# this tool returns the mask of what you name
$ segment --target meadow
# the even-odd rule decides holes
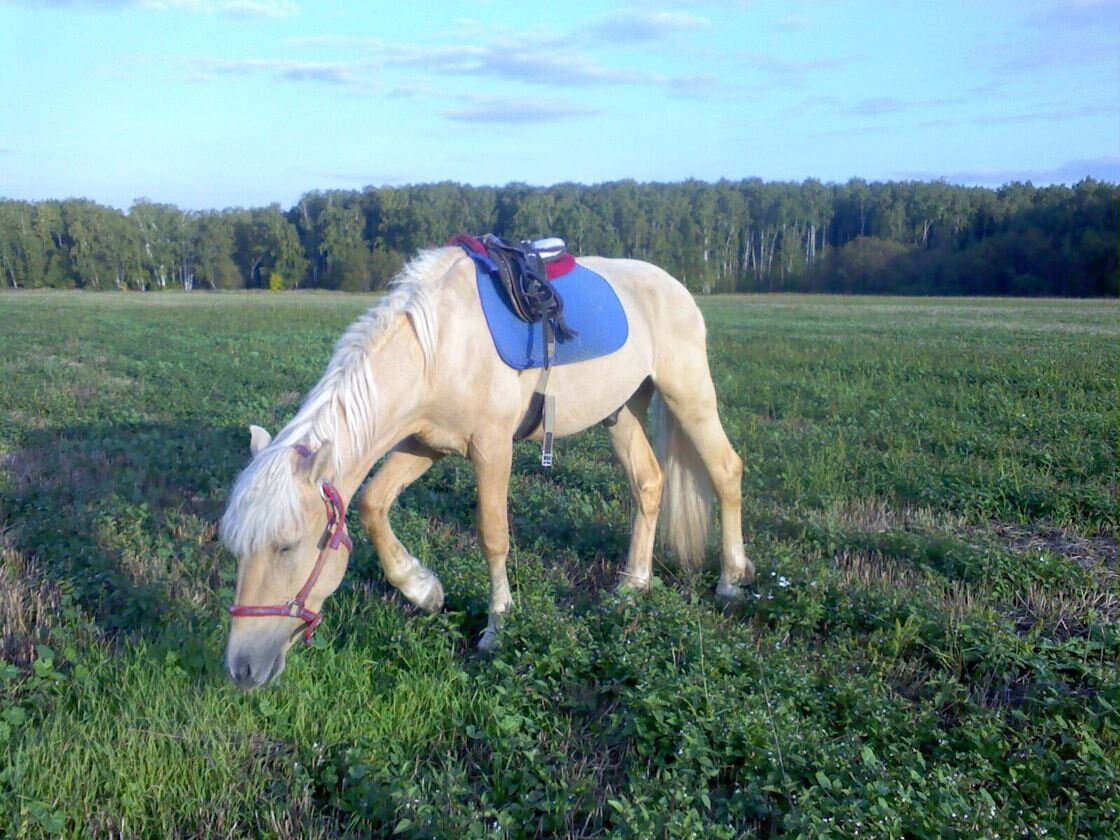
[[[486,621],[487,571],[473,536],[474,485],[468,463],[448,458],[405,493],[392,518],[403,542],[444,580],[448,607],[436,617],[419,614],[387,585],[354,513],[355,555],[311,648],[294,651],[277,686],[242,694],[223,675],[222,654],[236,563],[217,543],[216,526],[230,483],[248,459],[247,424],[281,427],[322,371],[341,330],[376,298],[330,294],[99,294],[23,292],[0,296],[0,835],[15,837],[752,837],[1120,837],[1120,590],[1117,563],[1117,372],[1120,367],[1120,303],[1112,301],[737,296],[702,299],[723,422],[746,463],[744,525],[759,578],[742,603],[726,606],[713,599],[714,568],[687,576],[659,553],[657,584],[647,596],[627,601],[610,592],[629,539],[630,497],[601,428],[559,443],[556,468],[542,471],[534,445],[518,445],[511,495],[513,612],[492,655],[473,650]]]

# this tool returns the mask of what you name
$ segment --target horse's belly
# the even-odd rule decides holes
[[[557,437],[575,434],[601,422],[622,407],[635,393],[651,373],[649,364],[624,348],[614,354],[585,362],[552,368],[545,394],[554,398],[555,406],[554,430]],[[523,404],[527,405],[540,379],[541,370],[525,371],[521,378]],[[540,440],[543,436],[543,428],[538,427],[529,439]]]

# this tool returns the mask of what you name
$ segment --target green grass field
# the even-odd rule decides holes
[[[1120,590],[1117,565],[1117,374],[1120,364],[1120,305],[1115,301],[1057,301],[734,297],[703,300],[724,425],[747,464],[744,482],[747,544],[760,576],[744,603],[726,610],[713,600],[714,568],[688,578],[659,560],[659,585],[632,603],[609,594],[628,541],[629,495],[601,429],[559,443],[557,468],[542,472],[532,444],[517,449],[511,507],[515,609],[495,655],[479,656],[472,647],[486,622],[486,568],[472,534],[474,487],[467,462],[448,459],[406,493],[393,518],[403,542],[442,577],[448,597],[443,615],[421,616],[387,586],[355,515],[356,554],[311,649],[294,651],[278,686],[245,695],[225,680],[221,659],[236,562],[217,545],[215,527],[231,481],[248,459],[247,423],[281,427],[322,371],[339,332],[375,299],[345,295],[0,294],[0,653],[0,836],[311,837],[390,835],[409,837],[1120,837]]]

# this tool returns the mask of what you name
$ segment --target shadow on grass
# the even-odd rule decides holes
[[[237,562],[218,543],[217,526],[232,482],[249,459],[245,430],[239,426],[216,427],[173,422],[82,425],[27,431],[20,447],[0,463],[6,488],[0,500],[0,523],[6,548],[28,562],[26,568],[61,594],[55,601],[78,608],[103,636],[141,639],[198,661],[219,659],[212,649],[224,633],[227,605],[232,601]],[[549,474],[547,482],[530,482],[525,496],[511,499],[510,511],[520,563],[530,574],[552,579],[551,598],[578,610],[590,608],[618,581],[630,539],[629,510],[587,511],[588,498],[575,505],[568,494],[577,491],[609,508],[607,481],[625,487],[622,471],[606,463],[595,469],[569,466]],[[409,517],[394,516],[402,540],[414,550],[423,542],[440,555],[427,559],[444,580],[449,605],[467,638],[477,637],[486,624],[487,587],[485,562],[478,554],[473,528],[473,472],[462,461],[441,466],[419,481],[403,498]],[[351,525],[359,544],[343,586],[365,597],[388,597],[409,609],[379,572],[376,556],[352,512]],[[658,553],[657,573],[673,582],[679,572]],[[33,631],[17,645],[6,639],[2,653],[12,659],[14,648],[31,649]],[[713,586],[719,565],[714,553],[702,577]],[[344,643],[349,633],[340,616],[332,616],[338,639]],[[517,472],[532,473],[526,453],[519,453]]]
[[[0,545],[30,589],[42,585],[51,590],[49,609],[32,610],[20,621],[5,622],[0,654],[9,661],[26,662],[33,647],[62,622],[92,622],[92,632],[100,637],[142,639],[160,650],[173,650],[186,667],[193,663],[199,673],[221,670],[215,649],[225,632],[226,608],[233,598],[237,563],[219,544],[217,526],[233,481],[249,460],[247,435],[241,426],[213,427],[183,423],[125,423],[29,430],[18,448],[0,462]],[[350,525],[359,545],[343,587],[370,597],[392,597],[396,591],[381,576],[374,552],[351,510]],[[463,488],[437,485],[428,491],[409,495],[410,513],[458,532],[465,526],[457,512]],[[485,600],[471,598],[467,612],[474,624],[484,625]],[[81,618],[62,616],[68,606],[79,610]],[[339,623],[337,640],[344,642],[347,635]]]
[[[185,635],[218,618],[220,595],[232,582],[235,570],[219,549],[215,527],[227,488],[243,462],[244,432],[233,428],[211,428],[172,423],[160,424],[88,425],[30,431],[2,464],[6,487],[0,521],[7,521],[6,548],[60,591],[63,604],[79,608],[106,634],[126,633],[156,640],[167,633]]]

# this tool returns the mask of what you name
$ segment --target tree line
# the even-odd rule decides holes
[[[658,263],[695,291],[741,292],[804,291],[895,294],[1116,296],[1120,187],[1088,178],[1071,187],[1012,183],[997,189],[955,186],[942,182],[869,182],[857,178],[841,184],[748,181],[660,183],[614,182],[590,185],[476,187],[445,183],[307,193],[292,207],[192,211],[140,199],[125,212],[84,199],[31,202],[0,199],[0,280],[9,288],[167,289],[315,288],[364,291],[382,288],[415,250],[440,244],[453,234],[492,232],[512,239],[563,236],[573,253],[633,257]]]

